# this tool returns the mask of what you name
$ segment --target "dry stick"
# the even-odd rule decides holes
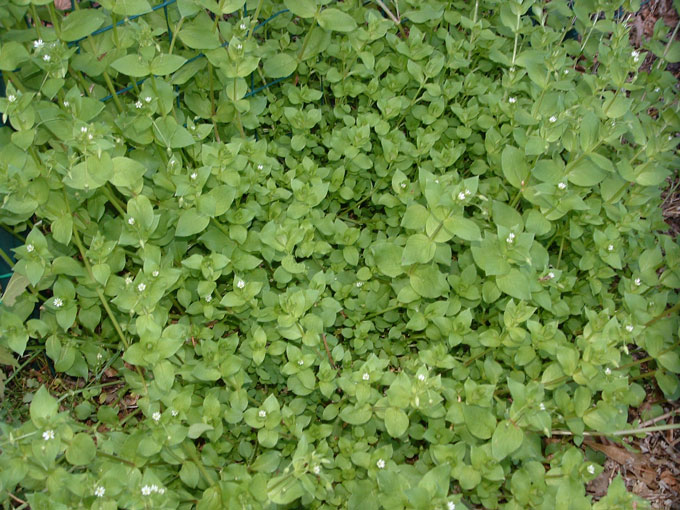
[[[327,342],[325,332],[323,335],[322,333],[322,338],[328,358],[333,369],[337,370],[337,366],[335,365],[333,360],[331,354],[328,343]]]
[[[650,427],[642,427],[634,429],[614,431],[612,432],[583,432],[579,434],[564,430],[553,430],[550,435],[571,436],[587,436],[596,437],[617,436],[634,435],[651,432],[680,429],[680,424],[669,424],[671,425],[666,425]]]
[[[655,418],[653,418],[641,424],[640,427],[647,427],[659,421],[661,421],[672,416],[680,411],[680,408],[676,408],[662,415]]]
[[[8,494],[11,498],[20,503],[26,505],[28,505],[28,503],[13,495],[12,493],[8,492]]]

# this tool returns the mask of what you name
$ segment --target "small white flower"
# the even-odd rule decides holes
[[[460,191],[458,195],[458,199],[462,201],[465,200],[466,196],[464,192]]]
[[[592,475],[595,473],[595,469],[594,465],[590,464],[587,468],[588,473]]]
[[[34,40],[33,45],[34,49],[39,49],[43,47],[44,45],[44,43],[42,39],[39,39],[35,41]]]
[[[205,298],[205,300],[208,304],[209,303],[212,301],[212,297],[211,295],[207,295]]]
[[[43,60],[46,62],[50,62],[51,60],[51,56],[49,54],[45,54],[43,57]]]
[[[141,282],[143,283],[138,284],[137,288],[139,292],[143,292],[146,288],[146,287],[145,283]]]
[[[158,493],[161,495],[165,493],[165,488],[162,487],[158,489]]]
[[[558,184],[558,188],[561,190],[565,190],[567,188],[567,184],[565,182],[561,182]]]
[[[606,367],[604,371],[605,375],[609,376],[612,373],[610,368],[608,367]]]
[[[243,280],[239,279],[236,284],[236,285],[239,289],[243,289],[245,286],[245,282]]]
[[[673,137],[671,136],[673,135],[668,135],[668,141],[671,141]]]
[[[135,224],[135,220],[134,217],[130,217],[128,220],[128,224],[132,226],[133,225]]]
[[[557,117],[554,115],[550,117],[549,120],[550,123],[555,123],[557,121]]]
[[[242,44],[240,43],[239,42],[236,46],[237,50],[241,50],[242,48]]]
[[[566,68],[563,72],[564,76],[565,75],[569,74],[569,70],[567,69]]]
[[[262,169],[263,171],[264,166],[262,164],[258,164],[257,169],[261,171]]]
[[[93,139],[93,135],[91,134],[89,134],[88,137],[89,140],[92,140]]]
[[[471,195],[471,191],[470,190],[466,188],[464,192],[466,196],[467,196]]]
[[[245,23],[243,22],[242,22],[239,27],[242,30],[246,30],[247,27]]]
[[[59,308],[63,306],[63,302],[61,298],[57,297],[53,299],[53,304],[55,308]]]
[[[125,279],[125,284],[128,285],[132,284],[133,283],[133,279],[129,274]]]
[[[42,436],[45,441],[47,441],[51,439],[54,439],[55,435],[53,430],[51,429],[50,429],[43,432]]]
[[[103,357],[102,353],[98,353],[96,357],[96,358],[99,362],[100,360],[104,358]]]
[[[158,486],[156,484],[152,484],[150,488],[151,492],[158,492],[159,490]]]
[[[555,278],[555,274],[553,272],[549,272],[548,275],[547,275],[549,279],[551,279]]]
[[[161,413],[157,411],[152,414],[152,419],[156,422],[158,422],[161,418]]]
[[[304,365],[304,361],[301,359],[299,360],[298,360],[297,364],[301,366]]]
[[[636,278],[634,281],[634,283],[636,286],[640,286],[641,284],[641,280],[640,278]]]
[[[190,176],[191,180],[195,180],[198,176],[197,172],[193,172]]]
[[[16,96],[14,94],[10,94],[7,98],[10,103],[12,103],[16,101]]]
[[[319,465],[315,465],[312,470],[315,475],[319,475],[321,471],[320,467]]]
[[[81,133],[87,133],[88,129],[86,126],[82,126],[84,127],[81,127]]]
[[[105,493],[105,488],[102,486],[97,486],[94,491],[94,495],[97,497],[103,497]]]
[[[383,469],[385,466],[385,461],[381,458],[376,462],[376,466],[380,469]]]
[[[439,179],[435,179],[434,183],[435,182],[437,184],[439,184]]]
[[[261,418],[265,418],[267,415],[266,411],[265,410],[261,410],[258,412],[258,416]]]
[[[174,409],[170,410],[171,416],[176,417],[178,415],[178,411]]]
[[[135,106],[137,109],[141,109],[143,107],[143,103],[139,100],[135,102]]]
[[[150,103],[152,99],[150,96],[147,96],[143,99],[148,103]]]
[[[365,381],[369,381],[370,377],[369,373],[365,373],[362,375],[362,379]]]
[[[631,332],[633,332],[634,328],[634,326],[632,325],[627,325],[626,327],[626,331]]]
[[[151,494],[151,487],[150,487],[147,485],[146,485],[141,488],[141,492],[143,496],[147,496]]]
[[[358,282],[356,282],[356,287],[360,288],[361,287],[362,287],[364,283],[360,281]]]
[[[609,244],[607,248],[608,251],[611,252],[614,250],[614,246],[611,244]]]
[[[545,411],[546,407],[544,403],[541,402],[539,405],[539,407],[541,411]]]
[[[456,509],[456,505],[455,503],[450,501],[450,502],[447,503],[447,510],[454,510]]]
[[[512,104],[516,103],[516,98],[514,97],[509,97],[508,102]]]
[[[419,381],[424,382],[426,380],[426,376],[423,374],[419,374],[417,377]]]
[[[158,270],[154,270],[152,273],[153,278],[154,277],[158,277],[159,276],[159,272]]]
[[[64,101],[63,104],[64,107],[69,107],[70,105],[69,101]]]
[[[27,252],[29,252],[29,253],[34,251],[34,245],[29,243],[26,247]]]
[[[407,185],[405,182],[402,182],[400,185],[401,188],[404,189],[408,186]]]
[[[660,87],[655,87],[654,92],[658,93],[659,91],[660,93]]]
[[[512,244],[513,243],[515,238],[515,234],[511,232],[512,233],[509,233],[506,239],[506,242],[510,244]]]

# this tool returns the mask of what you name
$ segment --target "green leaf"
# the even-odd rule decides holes
[[[490,439],[496,428],[496,419],[488,408],[472,405],[463,405],[463,414],[466,426],[471,434],[480,439]]]
[[[375,263],[379,271],[391,278],[395,278],[403,273],[401,263],[403,248],[387,241],[375,243],[371,248],[371,249]]]
[[[588,159],[582,159],[568,172],[567,177],[570,182],[579,186],[590,187],[600,183],[606,177],[607,173]]]
[[[176,235],[180,237],[190,236],[202,232],[208,226],[210,219],[209,217],[202,215],[192,208],[185,210],[181,213],[177,224]]]
[[[461,216],[454,216],[444,221],[443,228],[447,231],[466,241],[477,241],[481,240],[481,231],[475,222]]]
[[[79,163],[72,168],[62,180],[68,186],[74,189],[90,191],[105,185],[108,180],[112,177],[113,169],[113,164],[110,155],[104,151],[100,158],[93,156],[88,157],[84,162]]]
[[[161,76],[170,74],[178,70],[187,60],[186,58],[176,55],[168,54],[163,54],[155,57],[151,63],[150,68],[151,73],[157,75]]]
[[[4,41],[0,47],[0,70],[5,71],[15,71],[21,64],[29,59],[29,54],[24,46],[15,41]]]
[[[14,272],[9,281],[2,296],[1,302],[8,307],[12,307],[15,303],[17,298],[26,292],[27,289],[30,282],[27,277],[17,272]]]
[[[372,415],[371,407],[367,405],[360,406],[346,405],[340,413],[340,418],[347,423],[354,425],[361,425],[367,422],[371,419]]]
[[[125,157],[116,157],[112,159],[113,167],[113,171],[109,181],[117,187],[126,189],[138,194],[141,192],[143,185],[143,176],[147,169],[140,163],[132,159]]]
[[[284,0],[284,5],[295,15],[301,18],[309,18],[313,17],[316,13],[317,8],[315,0]]]
[[[125,16],[130,16],[142,14],[151,11],[151,7],[147,0],[111,0],[113,7],[113,12]]]
[[[66,460],[72,465],[77,466],[84,466],[89,464],[94,458],[96,454],[96,447],[94,442],[90,435],[85,433],[79,433],[74,436],[65,453]]]
[[[131,54],[120,58],[111,63],[111,67],[117,71],[123,74],[134,77],[143,77],[149,75],[149,63],[141,55],[135,54]]]
[[[297,67],[297,59],[286,53],[279,53],[281,54],[274,55],[268,58],[264,61],[263,67],[265,75],[274,78],[286,77],[293,73]]]
[[[412,271],[410,278],[410,282],[412,287],[420,296],[428,298],[436,298],[440,296],[448,290],[448,285],[444,276],[435,265],[430,265],[426,266],[421,266]]]
[[[321,27],[327,30],[341,32],[350,32],[356,29],[357,26],[355,20],[348,14],[336,8],[325,8],[319,15],[317,19],[318,22]]]
[[[225,15],[233,13],[239,10],[243,7],[247,0],[224,0],[220,2],[221,10],[221,14]]]
[[[34,395],[29,408],[31,419],[34,425],[40,428],[44,426],[44,422],[53,417],[56,416],[58,408],[57,400],[49,393],[45,386],[41,386],[39,390]]]
[[[177,123],[175,119],[170,116],[158,119],[156,119],[153,123],[154,132],[157,138],[165,147],[172,148],[182,148],[192,145],[196,142],[193,137],[187,129]]]
[[[599,138],[599,126],[600,122],[597,116],[591,112],[587,112],[583,117],[579,129],[581,150],[584,152],[589,152],[596,144]]]
[[[525,274],[518,270],[513,268],[507,274],[496,277],[496,284],[501,291],[515,298],[527,301],[531,299],[531,289],[529,280]]]
[[[508,182],[515,188],[522,188],[522,182],[525,182],[528,177],[528,169],[523,152],[512,146],[506,146],[502,152],[501,163],[503,173]]]
[[[103,25],[107,18],[102,11],[94,9],[81,9],[70,13],[63,20],[61,31],[61,39],[68,42],[77,40],[86,37]]]
[[[401,437],[407,430],[409,423],[409,418],[403,410],[395,407],[388,407],[385,412],[385,416],[384,420],[387,432],[393,437],[396,438]]]
[[[402,254],[401,264],[407,266],[416,263],[427,263],[434,257],[436,249],[436,244],[428,237],[423,234],[414,234],[408,238],[407,242]]]
[[[179,38],[183,44],[190,48],[202,50],[218,48],[221,44],[218,36],[213,29],[213,22],[205,11],[201,11],[197,16],[184,24],[182,28],[178,33]]]
[[[493,456],[495,460],[500,461],[518,449],[521,445],[523,441],[523,431],[516,425],[507,420],[499,422],[493,434],[491,443]]]

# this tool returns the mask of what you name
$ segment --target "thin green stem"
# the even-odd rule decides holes
[[[298,61],[302,61],[303,56],[310,39],[311,34],[316,26],[316,18],[320,11],[320,7],[318,7],[314,17],[314,20],[312,25],[308,31],[306,35],[301,48],[298,54]]]
[[[123,107],[121,103],[116,90],[108,73],[104,70],[103,75],[108,89],[111,95],[117,109],[119,113],[123,111]]]
[[[31,3],[31,7],[30,7],[33,18],[34,24],[38,38],[42,39],[41,26],[42,22],[38,14],[35,4]]]
[[[253,20],[256,25],[262,5],[263,1],[263,0],[259,0],[256,9],[253,19]],[[251,28],[248,34],[248,36],[246,42],[250,40],[253,34],[254,30],[255,29]]]
[[[61,38],[61,25],[54,6],[54,3],[49,3],[48,8],[52,24],[54,27],[58,38]]]
[[[11,375],[4,381],[4,387],[8,386],[9,384],[17,374],[21,372],[22,369],[34,360],[37,356],[43,352],[42,350],[36,350],[31,356],[13,371]]]
[[[15,264],[14,263],[12,260],[1,247],[0,249],[0,257],[8,264],[10,268],[13,268]]]

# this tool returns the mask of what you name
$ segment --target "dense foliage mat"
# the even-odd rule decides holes
[[[448,509],[480,508],[572,510],[646,507],[616,479],[603,501],[591,502],[584,485],[601,471],[602,454],[579,448],[586,434],[618,436],[636,429],[627,412],[645,399],[644,380],[655,382],[669,400],[680,395],[677,331],[680,247],[663,232],[659,190],[677,161],[678,106],[675,80],[662,65],[680,60],[680,48],[661,22],[644,51],[631,51],[625,17],[639,2],[578,0],[573,11],[566,0],[375,1],[176,0],[154,6],[145,0],[80,2],[72,12],[58,12],[48,0],[9,0],[0,7],[0,66],[8,86],[0,110],[10,126],[0,129],[0,217],[4,228],[22,238],[0,312],[0,359],[7,365],[44,351],[58,379],[34,392],[25,424],[1,424],[0,484],[6,508],[250,508]],[[648,51],[659,59],[651,72],[638,73]]]

